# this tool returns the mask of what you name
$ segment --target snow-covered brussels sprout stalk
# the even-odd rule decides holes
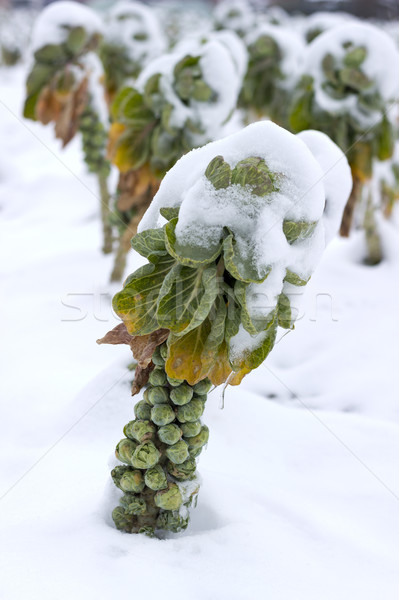
[[[117,446],[116,457],[126,465],[113,470],[114,482],[125,494],[113,514],[116,527],[131,532],[170,529],[175,532],[187,526],[187,509],[198,489],[195,460],[208,438],[208,428],[200,423],[207,393],[212,385],[239,384],[244,376],[262,363],[274,346],[278,327],[293,329],[299,296],[310,277],[328,241],[337,230],[351,185],[350,170],[343,154],[323,133],[311,131],[295,136],[271,122],[258,122],[233,135],[190,152],[167,173],[132,242],[133,248],[147,259],[147,263],[128,277],[122,290],[114,297],[113,308],[123,321],[100,342],[129,344],[139,364],[133,385],[133,394],[147,384],[143,398],[135,407],[135,420],[125,426],[125,438]]]
[[[102,24],[94,12],[78,3],[63,1],[52,4],[41,13],[35,24],[33,35],[34,62],[26,82],[27,95],[24,107],[24,117],[37,120],[44,124],[54,123],[55,134],[65,146],[73,139],[77,132],[81,132],[85,161],[90,171],[97,175],[99,184],[101,211],[103,226],[103,250],[105,254],[112,251],[112,228],[109,218],[109,195],[107,181],[110,170],[110,163],[106,158],[107,126],[106,110],[102,105],[102,89],[97,90],[99,79],[102,73],[101,66],[95,53],[101,38]]]
[[[214,22],[216,30],[231,30],[238,34],[240,37],[244,37],[255,25],[256,21],[256,16],[250,4],[245,0],[224,0],[216,5],[213,14]]]
[[[159,185],[160,180],[181,156],[193,148],[217,137],[235,108],[242,80],[230,51],[225,45],[218,41],[210,41],[202,46],[196,45],[196,52],[188,54],[177,51],[152,61],[141,74],[134,89],[128,86],[119,92],[112,106],[113,121],[110,132],[109,155],[112,161],[120,169],[119,193],[116,206],[116,213],[122,226],[120,246],[111,278],[119,281],[123,274],[126,253],[130,247],[130,239],[137,229],[137,225]]]
[[[383,32],[372,25],[353,23],[334,28],[322,34],[308,47],[304,68],[304,76],[298,87],[290,116],[290,123],[293,130],[298,131],[311,127],[323,131],[332,138],[347,155],[352,171],[354,182],[353,191],[345,210],[341,227],[341,235],[348,236],[351,228],[355,205],[364,193],[364,184],[371,179],[373,171],[373,159],[386,160],[392,155],[395,135],[393,120],[394,114],[393,107],[398,95],[398,74],[399,54],[393,41]]]
[[[287,28],[268,24],[262,24],[249,33],[245,38],[249,56],[248,70],[244,81],[240,99],[240,105],[250,111],[255,113],[255,118],[262,116],[268,116],[276,122],[282,125],[286,125],[287,119],[287,109],[293,89],[299,76],[300,62],[303,55],[304,45],[299,35]]]
[[[111,9],[105,23],[104,34],[99,50],[99,54],[104,68],[104,83],[109,103],[113,100],[117,91],[124,85],[136,79],[143,68],[148,62],[161,54],[166,49],[166,41],[154,9],[139,2],[123,0],[114,5]]]

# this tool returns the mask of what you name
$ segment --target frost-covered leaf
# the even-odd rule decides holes
[[[178,218],[180,207],[165,207],[160,209],[160,213],[163,217],[169,221],[173,219]]]
[[[288,269],[286,269],[286,275],[284,279],[284,281],[293,285],[299,286],[303,286],[307,284],[310,278],[304,279],[302,278],[292,271]]]
[[[283,231],[286,237],[289,244],[291,244],[298,240],[302,240],[307,238],[311,236],[315,229],[317,225],[317,221],[309,223],[301,221],[289,221],[287,220],[283,222]]]
[[[170,329],[173,333],[178,334],[186,333],[201,324],[209,314],[219,292],[216,266],[212,265],[206,268],[191,268],[176,263],[165,278],[159,295],[157,315],[157,319],[160,326]]]
[[[288,329],[294,329],[293,321],[293,317],[290,302],[288,297],[283,293],[279,295],[278,304],[278,324],[282,327]]]
[[[169,221],[165,228],[166,236],[166,245],[169,253],[182,264],[186,266],[195,267],[208,264],[214,262],[220,254],[222,248],[222,244],[203,246],[196,246],[194,247],[188,243],[183,245],[177,242],[175,230],[179,219],[175,218]]]
[[[255,282],[259,283],[265,280],[271,269],[267,268],[259,275],[255,259],[251,254],[249,248],[246,256],[243,256],[237,253],[237,246],[233,235],[230,231],[229,233],[223,242],[223,254],[226,268],[235,279],[248,283]]]
[[[234,289],[234,293],[238,303],[239,303],[241,310],[241,322],[243,326],[251,335],[255,335],[269,328],[272,324],[274,313],[269,309],[270,313],[263,311],[259,311],[257,316],[252,315],[248,307],[246,294],[249,284],[243,282],[238,280],[235,284]]]
[[[233,367],[234,371],[238,373],[241,377],[260,366],[274,347],[277,330],[277,310],[271,319],[270,326],[263,334],[259,334],[259,342],[249,350],[244,350],[241,355],[230,357],[230,361]]]
[[[229,164],[225,162],[222,156],[216,156],[208,165],[205,174],[207,178],[212,184],[216,190],[221,189],[227,188],[230,184],[231,178],[231,169]]]
[[[142,335],[150,333],[160,328],[156,318],[158,296],[166,276],[175,263],[175,260],[171,256],[160,257],[156,264],[149,264],[145,265],[128,277],[122,290],[113,297],[113,307],[115,311],[125,323],[129,333],[137,335]]]
[[[252,193],[258,196],[264,196],[276,190],[275,189],[272,176],[264,160],[258,157],[249,157],[239,162],[234,168],[231,175],[231,183],[243,186],[247,185],[251,187],[251,193]]]

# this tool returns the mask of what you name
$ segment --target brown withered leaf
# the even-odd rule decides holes
[[[159,187],[159,180],[154,177],[148,164],[137,170],[131,170],[121,173],[118,184],[118,194],[117,207],[120,211],[124,212],[134,208],[143,207],[147,208],[152,200]]]
[[[160,329],[150,334],[142,336],[133,336],[129,334],[124,323],[120,323],[102,338],[97,340],[97,344],[111,344],[115,345],[122,344],[126,344],[130,346],[134,358],[139,362],[135,372],[135,377],[132,386],[132,395],[137,394],[140,390],[148,381],[148,377],[154,366],[151,360],[154,350],[167,339],[170,330],[164,329]]]
[[[58,95],[58,99],[62,107],[60,114],[55,123],[55,134],[57,138],[62,140],[64,148],[75,135],[79,127],[79,119],[84,110],[88,100],[88,79],[84,78],[77,89],[70,94]]]

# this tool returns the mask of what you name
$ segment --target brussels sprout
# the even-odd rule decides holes
[[[152,408],[151,413],[151,418],[154,423],[159,426],[167,425],[172,422],[175,418],[175,414],[171,406],[166,404],[157,404]]]
[[[204,395],[208,394],[212,387],[212,382],[207,378],[206,378],[196,383],[193,387],[194,393],[200,395]]]
[[[258,157],[250,157],[239,161],[232,171],[231,182],[233,184],[237,184],[242,186],[249,185],[252,187],[252,193],[258,196],[264,196],[274,191],[273,179],[269,170],[264,160]]]
[[[166,375],[164,369],[161,367],[157,367],[150,373],[149,378],[149,383],[153,386],[162,386],[166,384],[167,382]]]
[[[151,438],[155,432],[156,429],[152,422],[148,420],[135,420],[129,422],[124,428],[124,433],[126,437],[136,440],[140,443]]]
[[[134,408],[135,417],[138,419],[143,420],[149,420],[151,416],[151,407],[143,400],[137,403]]]
[[[120,488],[120,482],[122,475],[132,469],[130,468],[132,467],[119,465],[119,466],[115,467],[111,472],[111,476],[116,486]]]
[[[197,399],[192,399],[189,403],[179,407],[177,411],[177,418],[181,423],[197,421],[202,415],[204,410],[204,406],[203,402]]]
[[[207,426],[203,426],[197,436],[187,438],[186,442],[188,445],[190,452],[190,454],[201,448],[208,442],[209,436],[209,429]]]
[[[170,398],[175,405],[184,405],[188,403],[192,399],[193,395],[193,388],[186,383],[185,383],[171,390],[170,394]]]
[[[133,527],[135,519],[134,515],[126,513],[125,509],[119,506],[113,510],[112,515],[113,520],[117,529],[125,532],[130,533]]]
[[[195,473],[196,469],[196,462],[192,456],[182,463],[177,465],[169,460],[166,465],[167,470],[175,479],[183,481],[185,480],[192,479]]]
[[[158,387],[149,388],[145,391],[144,396],[145,400],[152,406],[159,404],[163,404],[169,402],[169,393],[167,389],[163,387],[157,386]]]
[[[188,458],[189,454],[188,445],[184,440],[181,440],[175,444],[168,447],[165,452],[166,456],[175,464],[180,464],[184,462]]]
[[[168,352],[167,344],[165,343],[159,347],[160,349],[160,353],[165,362],[166,361]]]
[[[145,469],[150,468],[156,465],[159,461],[161,454],[151,440],[137,446],[137,447],[133,455],[131,464],[135,467],[139,469]]]
[[[172,387],[176,387],[184,383],[184,380],[177,379],[167,376],[167,380],[170,386],[171,385]]]
[[[155,495],[154,500],[156,505],[160,508],[168,510],[177,510],[181,506],[182,502],[182,497],[178,486],[174,483],[169,483],[167,489],[158,491]]]
[[[160,349],[159,345],[155,350],[152,356],[152,361],[155,365],[160,367],[164,367],[165,361],[161,355]]]
[[[129,492],[140,493],[144,489],[145,485],[143,477],[141,471],[137,470],[126,470],[120,479],[119,486],[121,490],[125,492]]]
[[[206,169],[205,174],[206,178],[212,183],[213,187],[217,190],[226,188],[230,185],[231,175],[231,169],[228,163],[224,161],[222,156],[218,155],[213,159],[211,160]]]
[[[115,452],[116,457],[122,462],[129,464],[132,464],[132,458],[138,444],[129,439],[124,438],[117,445]]]
[[[177,533],[187,528],[189,520],[188,516],[184,517],[180,516],[179,511],[171,511],[167,510],[165,511],[161,511],[158,517],[157,522],[157,528],[171,531]]]
[[[159,490],[163,489],[167,487],[167,480],[166,475],[163,469],[160,465],[155,465],[157,466],[151,468],[146,471],[144,477],[145,483],[150,489],[155,490]]]
[[[133,494],[127,493],[120,499],[120,504],[125,510],[127,514],[136,515],[141,515],[145,513],[147,509],[146,503],[144,499],[137,496]]]
[[[159,428],[158,432],[158,436],[161,441],[166,444],[171,445],[177,443],[180,439],[182,435],[182,430],[175,424],[172,423]]]
[[[201,429],[201,421],[197,421],[191,422],[181,423],[180,427],[183,435],[186,438],[188,438],[196,436],[200,433]]]

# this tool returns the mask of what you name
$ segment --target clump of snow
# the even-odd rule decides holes
[[[340,65],[347,51],[346,45],[350,44],[354,47],[364,47],[367,51],[367,57],[361,65],[362,72],[373,82],[371,87],[366,90],[368,94],[378,93],[386,103],[397,99],[399,92],[399,71],[397,67],[399,63],[399,53],[393,40],[384,31],[370,24],[354,22],[335,27],[317,37],[307,48],[304,64],[304,72],[313,77],[315,90],[315,101],[321,109],[334,114],[351,113],[357,121],[365,127],[371,126],[379,122],[382,118],[381,111],[367,111],[358,105],[358,93],[347,93],[343,99],[334,99],[325,89],[324,84],[326,80],[321,63],[327,54],[331,54]]]
[[[139,230],[162,226],[165,222],[159,211],[161,207],[180,206],[179,219],[176,229],[176,240],[182,246],[201,249],[217,247],[223,235],[223,228],[227,227],[233,232],[236,243],[236,253],[252,264],[260,278],[270,271],[263,283],[250,283],[247,297],[249,310],[254,318],[267,317],[276,304],[279,294],[290,289],[284,281],[287,268],[305,280],[310,277],[327,243],[337,229],[351,188],[351,174],[346,158],[338,147],[324,134],[314,131],[295,136],[273,123],[264,121],[250,125],[237,133],[193,151],[181,158],[165,177],[151,205],[142,219]],[[220,154],[232,169],[240,161],[249,157],[258,157],[263,159],[276,181],[276,189],[265,196],[254,196],[249,186],[233,185],[217,191],[204,175],[209,162]],[[315,223],[315,227],[311,234],[290,244],[283,231],[283,221]],[[242,331],[232,343],[234,349],[251,339]],[[249,347],[256,341],[252,340]]]
[[[183,128],[188,120],[198,126],[203,133],[191,134],[193,146],[198,146],[218,136],[222,127],[234,110],[241,87],[242,81],[230,51],[224,44],[216,40],[212,40],[200,46],[194,45],[195,56],[200,56],[199,64],[204,80],[215,94],[215,98],[207,102],[191,99],[188,104],[183,103],[174,90],[174,68],[179,61],[183,59],[187,52],[177,51],[164,55],[150,62],[140,75],[135,86],[141,91],[150,77],[157,73],[161,74],[159,85],[167,102],[173,107],[170,124],[178,128]],[[185,44],[183,49],[188,50]]]
[[[114,5],[111,9],[106,20],[106,24],[104,38],[107,43],[123,48],[127,53],[130,60],[141,68],[151,60],[155,58],[165,51],[167,45],[165,37],[155,11],[150,7],[138,2],[121,0]]]
[[[83,27],[90,36],[103,33],[103,25],[99,16],[91,9],[77,2],[63,0],[54,3],[45,8],[40,14],[35,24],[32,35],[32,50],[35,51],[47,44],[52,44],[59,45],[65,42],[68,36],[70,29],[77,27]]]
[[[230,29],[242,35],[251,30],[254,26],[256,22],[256,16],[250,4],[245,0],[224,0],[216,5],[213,15],[217,28],[222,29]]]
[[[283,79],[279,81],[279,85],[284,87],[284,79],[286,86],[291,87],[295,86],[295,79],[299,74],[304,55],[305,45],[301,37],[291,28],[265,23],[261,23],[247,34],[245,40],[247,47],[251,46],[261,37],[268,36],[274,40],[278,47],[281,54],[280,69]]]

